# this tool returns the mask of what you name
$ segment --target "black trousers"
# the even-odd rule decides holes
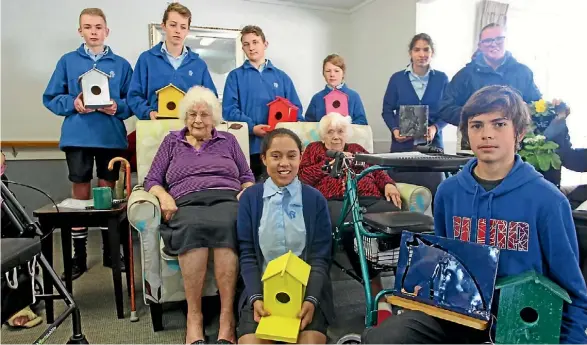
[[[365,344],[474,344],[481,344],[490,340],[489,331],[481,331],[451,322],[435,318],[419,311],[405,310],[402,314],[390,316],[377,327],[369,328],[365,330],[362,336],[362,343]]]

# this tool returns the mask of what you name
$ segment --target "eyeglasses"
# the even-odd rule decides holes
[[[188,120],[193,121],[195,121],[198,116],[200,116],[201,120],[205,120],[209,118],[211,116],[209,113],[205,113],[204,112],[200,113],[187,113],[187,116]]]
[[[497,36],[499,37],[491,38],[487,38],[480,41],[480,43],[486,46],[491,46],[494,42],[497,44],[502,44],[505,40],[506,37],[504,36]]]

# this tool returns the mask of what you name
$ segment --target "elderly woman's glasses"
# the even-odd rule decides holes
[[[491,38],[487,38],[480,41],[480,43],[486,46],[491,46],[494,42],[497,44],[502,44],[505,40],[506,37],[504,36],[497,36],[499,37]]]
[[[211,114],[204,112],[200,112],[202,113],[187,113],[187,117],[189,121],[194,121],[196,120],[199,115],[201,117],[199,118],[203,121],[211,117]]]

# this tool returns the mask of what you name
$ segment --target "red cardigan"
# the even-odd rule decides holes
[[[341,177],[337,179],[330,176],[322,170],[326,160],[332,160],[326,156],[326,146],[321,142],[313,142],[308,145],[303,153],[298,176],[302,182],[312,186],[320,191],[326,199],[330,199],[343,198],[346,186],[342,184],[347,181]],[[358,182],[358,192],[359,196],[365,196],[384,197],[384,193],[385,185],[395,183],[384,170],[377,170],[367,175]],[[346,144],[344,151],[352,153],[369,153],[361,145],[354,143]],[[354,167],[355,173],[360,173],[365,167]]]

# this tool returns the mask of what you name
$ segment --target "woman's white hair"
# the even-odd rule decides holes
[[[201,86],[195,86],[190,88],[183,98],[179,103],[179,119],[185,122],[186,116],[187,114],[194,105],[202,102],[208,105],[208,106],[212,112],[212,115],[214,126],[216,126],[222,122],[222,112],[221,103],[213,92],[208,88]]]
[[[342,128],[346,134],[347,141],[352,135],[352,131],[353,129],[351,125],[352,120],[350,116],[344,116],[339,113],[332,112],[322,117],[319,123],[319,133],[321,138],[324,138],[330,128]]]

